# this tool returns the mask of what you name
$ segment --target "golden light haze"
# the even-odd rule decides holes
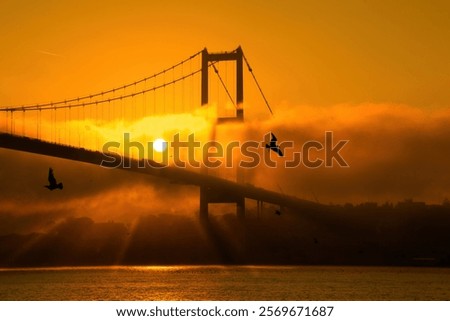
[[[300,145],[308,139],[322,139],[324,131],[334,131],[337,138],[351,140],[342,153],[350,163],[350,169],[334,168],[291,172],[265,169],[251,173],[249,183],[264,187],[304,198],[324,202],[396,201],[411,198],[440,203],[448,194],[450,180],[448,174],[450,135],[448,131],[450,98],[450,5],[449,1],[397,1],[393,2],[367,1],[198,1],[191,3],[184,1],[43,1],[33,2],[20,0],[0,2],[0,106],[54,101],[105,90],[141,79],[173,64],[206,47],[212,52],[234,49],[241,44],[274,110],[275,117],[271,118],[250,76],[246,72],[244,99],[246,127],[237,130],[241,137],[260,140],[266,132],[275,131],[280,140],[292,140]],[[101,119],[105,123],[89,122],[89,115],[79,124],[72,118],[62,135],[70,136],[71,143],[81,139],[73,133],[95,132],[100,139],[118,140],[125,129],[133,132],[137,139],[151,140],[161,137],[169,141],[174,130],[183,130],[208,131],[207,117],[196,115],[147,116],[140,110],[140,116],[131,123]],[[41,158],[40,165],[44,174],[34,178],[32,183],[40,187],[45,181],[49,162],[66,168],[65,181],[73,180],[76,198],[84,187],[76,166],[60,160]],[[91,194],[101,193],[115,183],[116,178],[105,178],[105,185],[96,181]],[[16,164],[17,152],[0,151],[9,164]],[[44,191],[31,192],[30,201],[44,196]],[[81,144],[100,145],[94,136]],[[19,163],[21,171],[29,165],[25,158]],[[26,171],[20,176],[25,181],[32,173]],[[11,173],[4,169],[1,178],[10,177]],[[20,133],[20,115],[18,115],[16,132]],[[61,113],[57,121],[60,126],[64,122]]]

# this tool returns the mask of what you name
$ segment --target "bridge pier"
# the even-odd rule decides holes
[[[200,186],[200,202],[199,213],[200,219],[204,220],[208,220],[209,210],[209,204],[218,203],[232,203],[236,204],[236,214],[238,218],[245,218],[245,197],[234,193],[232,191],[215,189],[211,187],[205,186]]]
[[[206,188],[202,186],[200,186],[200,204],[199,211],[200,219],[202,220],[206,220],[208,219],[209,205],[209,201],[208,203]]]
[[[264,201],[260,200],[255,201],[257,202],[257,207],[256,211],[258,212],[256,212],[257,218],[260,218],[262,213],[263,207],[263,202]]]

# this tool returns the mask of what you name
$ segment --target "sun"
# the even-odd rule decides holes
[[[164,139],[160,138],[157,138],[153,143],[153,149],[156,151],[161,153],[167,149],[167,143]]]

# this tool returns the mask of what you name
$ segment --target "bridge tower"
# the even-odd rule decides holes
[[[240,46],[237,49],[231,52],[213,53],[208,53],[207,48],[203,49],[202,54],[201,88],[201,105],[207,105],[209,102],[208,87],[209,89],[209,79],[208,68],[210,63],[214,63],[220,61],[236,61],[236,108],[237,108],[235,117],[226,117],[218,118],[218,123],[221,123],[229,121],[237,121],[242,122],[244,121],[243,102],[243,52]]]
[[[218,125],[228,122],[244,122],[244,118],[243,101],[244,97],[243,88],[243,52],[240,46],[232,52],[211,53],[205,48],[202,52],[201,87],[201,106],[209,104],[209,97],[208,93],[209,83],[209,76],[208,71],[210,63],[215,63],[219,61],[235,61],[236,67],[236,113],[234,117],[220,117],[216,120]],[[208,219],[208,208],[210,203],[232,203],[236,204],[236,215],[242,219],[245,215],[245,197],[235,194],[231,191],[227,191],[215,189],[209,186],[202,185],[200,188],[200,219]],[[237,183],[243,183],[243,172],[237,167]]]

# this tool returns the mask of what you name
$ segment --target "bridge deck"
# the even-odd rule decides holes
[[[151,161],[152,166],[140,167],[138,160],[126,158],[123,159],[130,164],[129,168],[117,167],[120,169],[164,178],[184,184],[195,185],[201,187],[205,187],[221,193],[237,197],[243,197],[277,205],[303,210],[323,211],[327,206],[310,201],[305,200],[260,188],[246,184],[241,184],[221,178],[198,173],[185,169],[170,167],[163,167],[161,164]],[[0,148],[5,148],[20,151],[55,157],[81,162],[100,165],[105,158],[103,153],[70,146],[47,142],[36,139],[18,136],[5,133],[0,133]]]

